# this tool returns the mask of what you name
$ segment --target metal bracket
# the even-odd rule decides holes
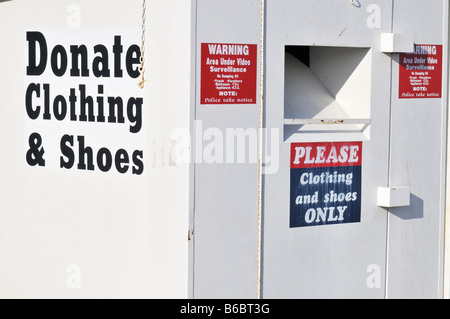
[[[381,44],[380,51],[386,53],[414,53],[414,45],[413,34],[385,33],[381,33]]]
[[[388,207],[386,208],[395,207],[399,207],[410,206],[410,188],[407,186],[401,186],[397,187],[378,187],[378,192],[377,205],[381,207]]]

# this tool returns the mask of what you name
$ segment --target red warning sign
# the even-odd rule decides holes
[[[235,44],[213,43],[201,43],[201,104],[256,104],[256,96],[257,82],[256,78],[257,72],[257,44]]]
[[[412,98],[441,98],[442,86],[442,45],[415,45],[414,53],[404,53],[400,54],[399,93],[399,99]]]

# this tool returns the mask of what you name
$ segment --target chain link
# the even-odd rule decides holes
[[[143,0],[142,7],[142,27],[141,44],[141,48],[140,65],[139,69],[141,74],[141,82],[137,85],[141,88],[144,88],[144,82],[146,82],[144,78],[145,69],[144,65],[145,61],[145,41],[146,21],[146,0]]]

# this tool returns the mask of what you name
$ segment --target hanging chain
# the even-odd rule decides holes
[[[140,65],[139,69],[141,74],[141,80],[138,84],[138,85],[141,89],[144,88],[144,82],[146,82],[144,78],[145,68],[144,69],[145,55],[145,41],[146,21],[146,0],[143,0],[142,7],[142,27],[141,48]]]

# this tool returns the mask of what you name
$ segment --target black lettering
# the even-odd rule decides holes
[[[51,56],[51,66],[54,74],[59,77],[65,74],[67,67],[68,60],[67,58],[67,54],[63,46],[59,45],[57,45],[53,50]],[[58,54],[60,58],[60,65],[58,68]]]
[[[70,106],[70,120],[72,121],[76,121],[77,119],[76,111],[75,107],[76,107],[75,103],[77,102],[77,98],[76,93],[74,88],[70,89],[70,94],[69,98]]]
[[[30,166],[34,166],[38,165],[41,166],[45,166],[45,160],[43,156],[45,152],[44,147],[42,147],[42,140],[41,136],[37,133],[36,132],[32,134],[31,134],[29,138],[29,144],[30,148],[27,152],[26,157],[27,162]]]
[[[127,116],[129,121],[133,124],[135,125],[131,126],[130,124],[130,132],[132,133],[136,133],[140,131],[142,126],[142,110],[143,98],[130,98],[127,104]]]
[[[121,68],[121,55],[123,51],[123,47],[121,43],[121,36],[115,36],[114,41],[113,49],[114,57],[114,76],[117,77],[121,77],[123,76],[123,72]]]
[[[34,91],[39,99],[40,95],[40,84],[32,83],[31,82],[27,89],[26,93],[25,100],[26,111],[30,119],[34,120],[37,119],[40,113],[40,106],[36,106],[36,109],[33,109],[32,99],[32,95]]]
[[[108,51],[106,47],[102,45],[97,45],[93,48],[95,53],[100,53],[101,55],[94,58],[92,68],[94,76],[99,77],[110,77],[110,73],[108,61]],[[101,64],[101,70],[99,66],[99,65]]]
[[[78,139],[79,153],[79,158],[78,169],[82,170],[86,170],[85,155],[87,158],[87,169],[90,170],[94,170],[93,157],[93,151],[91,147],[86,147],[85,149],[84,142],[84,137],[82,136],[78,136],[77,141]]]
[[[75,155],[73,151],[68,145],[73,146],[74,141],[73,136],[74,135],[69,135],[65,134],[61,139],[60,146],[61,151],[63,155],[60,158],[60,168],[64,168],[69,169],[74,165],[75,157]],[[67,159],[67,162],[63,157],[64,155]]]
[[[85,121],[94,122],[95,120],[93,105],[94,104],[92,96],[86,96],[86,85],[81,84],[79,85],[80,97],[80,113],[79,120],[81,121]],[[89,118],[87,117],[86,110],[86,106],[88,106]]]
[[[72,61],[71,76],[80,76],[79,60],[81,60],[81,76],[86,77],[90,76],[89,75],[88,62],[88,58],[87,49],[85,45],[75,46],[77,45],[73,45],[69,47],[72,55]],[[81,59],[77,58],[80,56]]]
[[[115,158],[115,165],[118,172],[123,174],[127,172],[129,167],[128,165],[129,163],[129,157],[127,152],[123,149],[119,149],[116,153]]]
[[[121,97],[108,97],[109,109],[108,123],[124,123],[125,119],[123,113],[123,101]],[[117,106],[117,118],[116,116],[115,107],[113,106]]]
[[[110,152],[107,148],[102,148],[98,151],[97,156],[97,164],[99,168],[101,171],[105,172],[109,171],[112,165],[112,156]],[[105,158],[105,164],[103,160],[103,159]]]
[[[140,73],[139,66],[133,68],[133,66],[137,64],[138,65],[140,64],[140,47],[136,45],[131,45],[127,51],[126,58],[126,65],[127,71],[130,77],[135,78],[139,77]]]
[[[97,99],[98,109],[97,122],[105,122],[104,109],[104,100],[102,96],[99,95],[102,94],[103,94],[103,85],[98,85],[98,94]]]
[[[43,85],[44,95],[44,112],[43,117],[45,120],[49,120],[51,119],[50,108],[50,86],[49,84],[45,84]]]
[[[142,161],[143,157],[143,151],[139,151],[137,150],[133,152],[133,162],[135,166],[133,166],[132,170],[132,174],[140,175],[143,173],[144,169],[144,165]]]
[[[55,117],[58,121],[60,121],[64,119],[67,113],[67,104],[65,99],[64,96],[60,95],[58,95],[57,97],[56,95],[53,105],[53,113]]]
[[[43,34],[39,32],[27,32],[26,36],[28,43],[28,65],[26,69],[27,75],[35,75],[37,76],[42,74],[45,70],[47,62],[47,45],[46,40]],[[40,59],[38,65],[36,59],[36,43],[40,44],[39,45],[40,53],[39,55]]]

